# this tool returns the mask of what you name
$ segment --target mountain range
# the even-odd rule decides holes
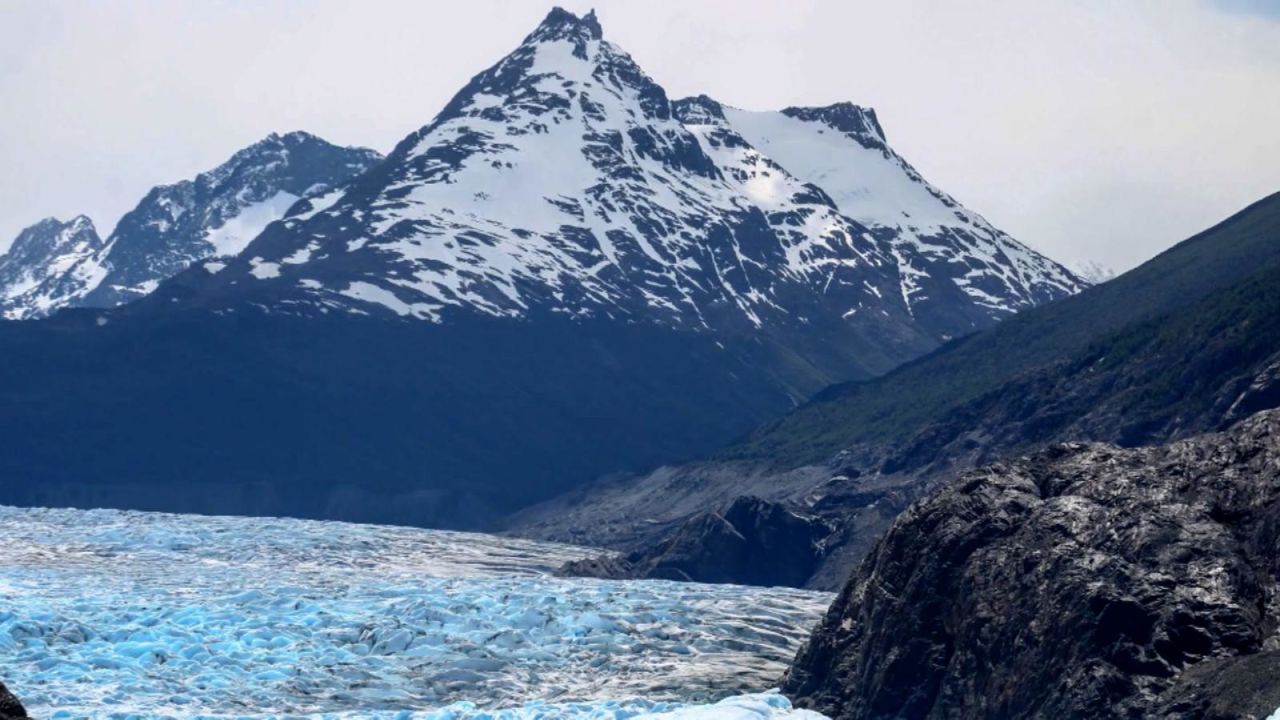
[[[603,34],[597,19],[556,9],[510,54],[471,80],[430,123],[405,138],[384,159],[298,134],[270,138],[195,181],[152,191],[105,242],[77,254],[70,270],[48,267],[17,272],[59,289],[17,292],[8,315],[28,318],[67,308],[44,321],[0,324],[0,339],[14,360],[0,383],[6,493],[25,503],[139,506],[156,509],[285,514],[472,526],[605,474],[639,469],[706,453],[833,383],[876,376],[943,343],[1086,287],[1073,273],[1019,244],[927,182],[890,147],[875,112],[850,104],[746,113],[705,97],[674,100]]]
[[[837,718],[1261,718],[1280,702],[1275,677],[1280,483],[1280,194],[1269,196],[1126,273],[1073,272],[1020,244],[929,182],[891,147],[876,112],[851,103],[747,112],[706,96],[674,99],[604,34],[596,17],[556,9],[508,55],[474,77],[434,118],[383,155],[298,133],[270,136],[191,180],[155,188],[102,240],[89,218],[46,219],[24,230],[0,259],[0,501],[13,504],[310,517],[488,530],[601,547],[609,552],[563,565],[560,575],[799,586],[840,591],[781,683],[789,698]]]
[[[302,197],[331,192],[382,159],[376,152],[366,149],[337,147],[303,131],[280,135],[274,134],[238,152],[219,167],[182,182],[155,187],[119,223],[104,242],[89,219],[81,215],[64,224],[50,217],[23,231],[0,260],[0,314],[9,319],[41,318],[64,307],[114,307],[141,297],[200,259],[238,254],[269,223],[279,219]]]

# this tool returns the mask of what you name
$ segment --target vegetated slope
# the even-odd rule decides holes
[[[861,444],[900,442],[935,421],[943,412],[982,395],[1027,370],[1063,360],[1083,350],[1090,343],[1128,325],[1171,313],[1280,260],[1280,193],[1252,205],[1223,222],[1170,249],[1126,274],[1071,298],[1022,313],[991,330],[958,340],[881,378],[831,387],[789,415],[765,426],[721,454],[725,458],[762,460],[782,468],[825,461],[841,450]]]
[[[1140,718],[1190,719],[1264,718],[1280,704],[1280,684],[1276,683],[1276,593],[1280,585],[1280,413],[1258,413],[1227,432],[1162,446],[1126,450],[1100,444],[1059,444],[1024,458],[969,472],[906,511],[862,563],[798,657],[782,687],[788,695],[839,720],[887,718]]]
[[[1280,405],[1280,268],[1272,268],[1158,319],[1142,322],[1096,340],[1066,360],[1023,375],[949,411],[891,454],[882,469],[887,472],[916,469],[938,461],[953,465],[958,459],[979,462],[1039,443],[1067,438],[1086,438],[1133,446],[1219,429],[1254,412]]]

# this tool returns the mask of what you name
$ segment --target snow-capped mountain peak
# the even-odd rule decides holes
[[[1083,285],[1070,273],[1015,242],[933,187],[889,147],[875,111],[849,103],[762,113],[740,111],[703,96],[673,102],[625,51],[608,41],[593,13],[580,18],[558,7],[506,57],[474,77],[430,123],[404,139],[381,166],[342,194],[302,208],[203,284],[232,296],[289,288],[279,307],[411,316],[438,321],[458,310],[514,318],[544,312],[692,325],[792,323],[834,318],[842,324],[905,323],[936,339],[971,331],[1022,307],[1075,291]]]
[[[605,35],[594,13],[580,17],[557,7],[511,53],[474,77],[430,123],[406,137],[384,161],[343,189],[335,182],[289,183],[303,148],[323,142],[304,133],[274,134],[192,181],[158,188],[124,220],[98,256],[102,280],[83,294],[83,304],[110,306],[150,292],[159,281],[198,260],[227,255],[188,277],[210,303],[230,311],[245,293],[259,296],[251,306],[293,312],[381,313],[439,321],[456,312],[523,318],[545,313],[714,328],[828,322],[863,335],[888,334],[924,344],[975,329],[1024,307],[1076,291],[1084,284],[1069,272],[1016,242],[930,184],[890,147],[875,111],[850,103],[768,112],[745,112],[703,96],[676,101]],[[372,157],[346,164],[369,168]]]
[[[66,306],[110,307],[147,295],[166,279],[204,258],[237,254],[270,223],[283,217],[301,198],[322,195],[340,187],[382,159],[374,150],[337,147],[311,134],[299,131],[282,134],[273,133],[232,155],[226,162],[189,180],[153,188],[132,211],[124,216],[106,242],[101,241],[83,216],[68,223],[63,235],[82,239],[74,251],[39,254],[25,250],[25,246],[49,234],[42,229],[57,221],[44,221],[20,236],[1,263],[29,268],[21,281],[12,281],[0,299],[0,311],[12,319],[41,317]]]
[[[821,190],[791,178],[765,158],[736,158],[741,140],[677,117],[666,93],[619,48],[605,40],[595,19],[555,10],[514,52],[474,78],[432,122],[402,142],[381,167],[320,213],[307,212],[285,222],[289,233],[265,234],[219,282],[236,283],[240,274],[288,283],[306,290],[314,304],[438,319],[459,307],[489,315],[521,316],[540,311],[709,325],[712,313],[759,326],[765,315],[796,318],[783,295],[803,296],[797,285],[820,283],[829,289],[848,286],[842,314],[896,284],[890,248],[838,214]],[[738,164],[762,162],[754,181]],[[855,266],[859,278],[834,277]],[[358,277],[341,268],[364,267]]]
[[[6,254],[0,257],[0,316],[10,319],[20,319],[23,315],[22,308],[31,308],[37,312],[47,312],[63,303],[77,288],[96,280],[94,267],[84,263],[105,246],[89,218],[80,215],[67,222],[47,218],[22,231],[14,241]]]
[[[522,41],[525,45],[548,41],[567,40],[577,44],[601,40],[603,36],[602,28],[593,10],[580,17],[556,5],[548,14],[535,30]]]

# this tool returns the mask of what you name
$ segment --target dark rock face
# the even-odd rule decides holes
[[[0,683],[0,720],[14,720],[20,718],[27,718],[28,716],[25,709],[17,697],[13,695],[3,683]]]
[[[970,472],[904,512],[855,573],[786,676],[783,691],[800,703],[839,718],[1135,718],[1266,717],[1277,705],[1277,582],[1280,571],[1280,411],[1250,417],[1231,431],[1160,447],[1125,450],[1101,444],[1058,444],[1027,458]]]
[[[822,540],[830,534],[832,528],[816,518],[798,514],[779,504],[752,497],[739,497],[722,513],[713,512],[701,514],[690,519],[672,535],[657,545],[622,557],[605,557],[567,563],[558,574],[569,576],[666,579],[684,581],[745,584],[768,586],[802,586],[814,572],[823,557]]]
[[[1180,675],[1170,689],[1162,694],[1159,706],[1151,715],[1158,718],[1189,717],[1204,720],[1238,720],[1242,718],[1267,718],[1267,708],[1280,708],[1280,650],[1272,650],[1236,658],[1216,659],[1197,664]]]

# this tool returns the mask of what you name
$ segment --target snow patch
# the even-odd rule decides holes
[[[213,256],[231,256],[239,253],[271,223],[282,218],[299,197],[287,192],[279,191],[267,199],[246,205],[234,216],[228,219],[220,226],[209,231],[204,238],[213,246]]]
[[[250,260],[251,267],[250,274],[259,279],[266,279],[275,278],[280,276],[279,263],[265,261],[259,257],[255,257]]]
[[[389,309],[401,316],[413,316],[423,318],[433,318],[434,314],[432,306],[424,304],[412,304],[404,302],[391,291],[371,283],[359,281],[351,283],[340,294],[365,302],[380,305]]]

